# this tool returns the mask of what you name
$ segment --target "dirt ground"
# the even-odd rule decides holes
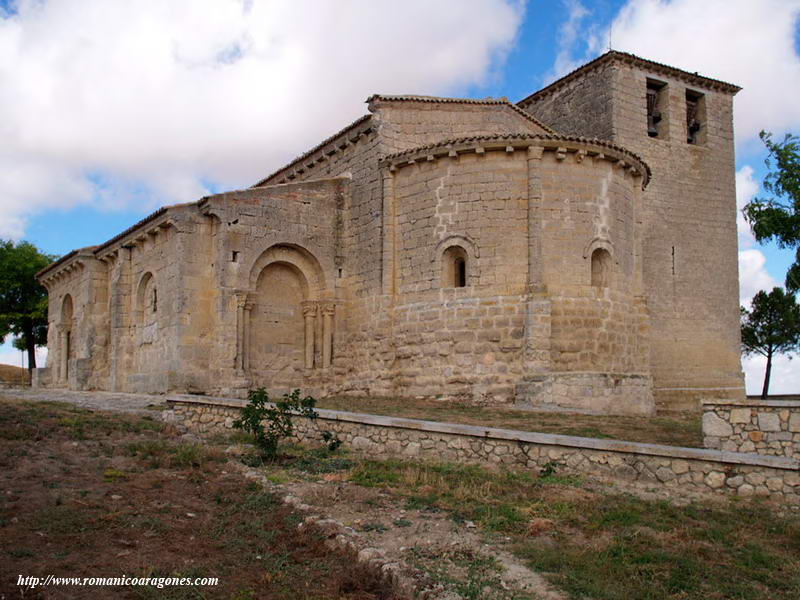
[[[171,433],[154,417],[91,412],[73,405],[0,399],[0,598],[133,598],[328,599],[369,600],[392,597],[373,574],[358,566],[353,555],[333,554],[318,535],[296,531],[302,516],[292,512],[271,492],[241,477],[218,448],[185,442]],[[219,577],[219,585],[163,588],[131,586],[101,587],[56,586],[30,588],[19,584],[19,575],[45,577],[51,574],[58,577]]]
[[[493,535],[480,529],[471,521],[454,519],[451,513],[428,506],[419,506],[385,490],[369,488],[338,480],[339,476],[331,474],[318,481],[286,481],[282,486],[311,506],[324,508],[328,516],[354,529],[372,546],[383,549],[390,558],[416,566],[436,579],[450,584],[449,588],[471,598],[470,588],[481,587],[478,597],[487,599],[510,599],[535,598],[543,600],[558,600],[564,598],[539,575],[529,569],[508,550],[512,538],[501,535]]]
[[[308,515],[334,519],[349,529],[358,548],[378,548],[388,560],[415,569],[414,580],[439,585],[438,600],[523,600],[651,598],[655,600],[792,599],[800,597],[800,519],[794,511],[759,500],[685,498],[674,502],[655,490],[645,492],[561,473],[494,470],[459,464],[373,459],[340,449],[283,445],[278,460],[263,461],[244,434],[234,432],[205,439],[165,432],[160,421],[161,403],[136,395],[58,392],[70,405],[46,401],[55,394],[31,391],[0,401],[0,598],[92,598],[367,599],[392,597],[371,572],[358,567],[354,550],[343,556],[331,552],[319,535],[299,534],[296,526]],[[218,587],[146,588],[55,588],[26,590],[16,584],[19,574],[43,576],[49,573],[71,576],[153,576],[220,577]],[[302,511],[290,511],[279,498],[294,496]],[[124,411],[116,415],[84,408]]]

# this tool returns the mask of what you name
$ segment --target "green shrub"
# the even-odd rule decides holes
[[[322,439],[326,445],[329,452],[334,452],[343,444],[343,440],[340,439],[336,434],[329,431],[323,431],[322,434]]]
[[[314,409],[316,401],[312,396],[300,397],[300,390],[296,389],[289,394],[284,394],[282,399],[271,405],[265,388],[260,388],[249,393],[249,402],[243,409],[240,417],[233,422],[233,427],[244,431],[254,436],[256,445],[264,458],[271,459],[276,457],[280,440],[292,435],[294,428],[292,421],[292,416],[301,416],[314,420],[318,415]]]

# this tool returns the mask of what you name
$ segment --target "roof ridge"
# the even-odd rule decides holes
[[[592,70],[611,60],[620,59],[641,64],[655,70],[666,71],[683,79],[711,86],[735,94],[743,88],[721,80],[690,72],[670,65],[643,58],[631,53],[615,50],[610,50],[605,53],[584,64],[537,91],[520,100],[515,104],[520,105],[540,95],[544,95],[555,91],[581,74]]]
[[[276,170],[266,177],[261,179],[255,184],[248,187],[260,187],[280,173],[288,169],[297,163],[305,159],[348,131],[371,118],[372,114],[367,114],[360,117],[343,128],[320,142],[309,150],[291,160],[283,166]]]
[[[366,100],[367,104],[375,100],[396,101],[413,101],[431,103],[448,103],[453,104],[457,103],[479,105],[507,106],[528,120],[550,133],[557,133],[553,129],[514,103],[504,96],[497,98],[488,97],[483,99],[430,96],[416,95],[395,95],[373,94]]]
[[[492,104],[497,105],[506,103],[510,103],[507,97],[498,97],[500,98],[487,97],[482,99],[474,98],[451,97],[426,95],[406,94],[393,95],[389,94],[373,94],[366,99],[367,104],[374,100],[399,101],[417,101],[435,103],[458,103],[481,104]]]

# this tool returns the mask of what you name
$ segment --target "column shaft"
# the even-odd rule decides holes
[[[60,380],[66,384],[68,381],[68,361],[69,357],[68,338],[68,333],[66,329],[62,329],[60,332],[60,337],[59,348],[61,356],[60,365]]]
[[[315,321],[318,308],[316,302],[311,301],[307,301],[302,303],[302,308],[304,320],[304,365],[306,369],[310,369],[314,368],[315,341]]]
[[[251,330],[250,324],[251,318],[251,310],[254,305],[250,302],[245,304],[243,312],[243,319],[244,323],[243,326],[244,331],[242,347],[242,370],[247,371],[250,369],[249,354],[250,356]]]
[[[327,305],[322,308],[323,324],[323,331],[322,364],[323,368],[327,368],[331,366],[332,360],[332,345],[333,325],[334,305]]]
[[[244,303],[237,300],[237,315],[236,324],[237,330],[236,341],[237,345],[236,349],[235,368],[240,371],[244,369],[244,358],[243,354],[244,350]]]

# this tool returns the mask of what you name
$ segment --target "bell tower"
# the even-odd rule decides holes
[[[703,398],[741,399],[745,395],[740,352],[738,263],[732,101],[740,87],[612,50],[519,102],[519,106],[560,133],[610,140],[639,155],[652,169],[652,178],[644,194],[644,240],[643,257],[645,298],[650,318],[650,362],[655,400],[660,411],[694,410]]]

